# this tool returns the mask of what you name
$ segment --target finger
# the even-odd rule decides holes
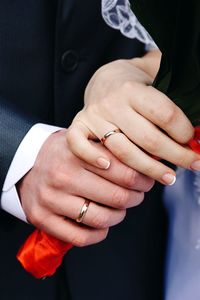
[[[162,183],[167,185],[175,183],[175,172],[170,168],[162,163],[155,160],[141,150],[135,145],[122,133],[117,133],[110,136],[105,140],[104,145],[122,162],[131,168],[149,177]],[[104,135],[104,134],[117,128],[114,124],[102,119],[98,116],[95,116],[96,123],[96,129],[93,128],[94,121],[92,118],[89,125],[95,133],[95,134],[100,140]],[[127,110],[124,109],[125,118],[120,118],[116,121],[123,123],[122,119],[126,121],[126,133],[128,129],[132,132],[134,127],[132,121],[134,115],[127,117]],[[145,130],[143,128],[147,128],[142,124],[138,127],[137,122],[135,122],[136,128],[142,128],[139,130],[134,130],[134,133],[141,135],[141,130]],[[145,123],[152,127],[153,125],[148,121],[144,119]],[[138,114],[134,112],[132,114]],[[155,155],[157,153],[151,153]],[[131,133],[127,134],[131,135]]]
[[[103,169],[108,169],[110,165],[110,161],[109,158],[101,149],[95,148],[92,146],[88,139],[91,137],[91,131],[82,123],[78,121],[74,121],[74,122],[70,127],[67,132],[66,137],[68,145],[70,149],[74,154],[75,155],[81,159],[94,166]],[[94,134],[93,137],[94,139]]]
[[[174,171],[170,168],[159,161],[156,160],[151,157],[138,148],[138,147],[131,142],[129,140],[124,134],[119,134],[117,135],[113,135],[109,137],[106,141],[106,147],[121,161],[130,167],[158,181],[163,184],[170,185],[174,183],[176,179],[176,175]]]
[[[162,159],[164,159],[178,166],[190,169],[194,162],[199,160],[200,156],[191,150],[178,144],[159,130],[156,126],[134,111],[129,108],[124,108],[124,119],[114,111],[113,119],[115,117],[115,122],[119,127],[135,145],[131,146],[130,142],[126,137],[125,141],[123,133],[117,133],[108,137],[104,143],[114,155],[116,155],[119,160],[126,164],[128,161],[128,166],[164,184],[163,177],[166,178],[165,184],[170,184],[174,182],[174,178],[168,175],[175,175],[174,171],[163,164],[152,160],[140,150],[136,148],[136,144],[147,152]],[[98,138],[104,135],[104,133],[109,131],[109,128],[113,128],[113,124],[99,118],[97,118],[96,124],[97,128],[95,133]],[[109,143],[115,139],[119,139],[117,146]],[[146,158],[142,165],[142,157]],[[124,153],[130,158],[126,159]],[[133,151],[128,154],[128,149]],[[138,162],[135,160],[136,156],[139,160]],[[148,159],[148,164],[146,165],[145,161],[147,162]],[[153,168],[154,171],[150,170]]]
[[[133,169],[145,175],[166,185],[171,184],[175,181],[175,173],[172,169],[157,161],[153,159],[142,151],[135,145],[128,140],[123,133],[117,133],[107,138],[105,142],[105,146],[122,162]],[[95,133],[98,138],[101,139],[105,133],[110,131],[116,129],[115,125],[111,124],[111,123],[104,120],[97,116],[96,117],[96,131],[92,127],[94,122],[91,121],[90,126]],[[79,147],[79,141],[77,140],[75,147]],[[127,128],[129,125],[127,122]],[[90,162],[88,157],[89,164]],[[127,118],[124,119],[127,120]]]
[[[97,243],[105,239],[107,235],[108,231],[108,229],[97,229],[89,227],[83,225],[81,226],[77,223],[60,216],[54,215],[49,215],[43,222],[40,226],[39,228],[49,234],[65,242],[71,243],[73,245],[79,247],[81,247]]]
[[[127,122],[124,122],[123,119],[118,118],[117,121],[119,124],[121,129],[128,137],[132,141],[141,148],[147,152],[155,156],[159,157],[176,165],[182,167],[186,168],[190,168],[193,162],[200,159],[200,155],[197,154],[193,151],[177,143],[168,136],[162,132],[155,126],[147,120],[142,116],[135,112],[130,109],[126,109],[125,114]],[[121,142],[121,149],[125,146]],[[111,137],[108,139],[111,140]]]
[[[88,226],[95,228],[107,228],[115,225],[121,222],[124,218],[126,214],[126,210],[120,210],[114,209],[104,206],[98,205],[97,203],[90,201],[88,208],[84,217],[82,223]],[[52,195],[48,202],[48,208],[53,212],[58,215],[65,216],[72,220],[76,221],[85,202],[84,198],[68,195],[67,196],[60,192],[55,194],[56,195]]]
[[[125,188],[119,186],[93,173],[86,170],[83,170],[78,176],[74,176],[71,180],[67,180],[67,174],[66,177],[66,183],[63,188],[64,191],[68,193],[75,196],[79,196],[104,205],[115,208],[120,209],[125,209],[131,207],[137,206],[143,201],[144,195],[142,192],[135,191]],[[63,179],[64,182],[64,176]]]
[[[105,157],[108,157],[109,161],[112,162],[112,163],[109,169],[105,171],[98,168],[94,167],[89,164],[84,165],[86,169],[97,174],[106,179],[114,183],[127,188],[133,189],[138,191],[145,192],[149,191],[152,187],[154,183],[154,181],[150,178],[139,173],[128,167],[122,163],[114,156],[100,143],[96,143],[92,141],[89,141],[90,146],[92,146],[97,153],[100,148]]]
[[[138,172],[121,162],[104,147],[100,144],[94,144],[93,142],[93,147],[98,148],[102,147],[105,149],[104,151],[108,152],[108,158],[110,155],[110,160],[111,164],[109,169],[107,170],[102,170],[98,168],[94,167],[89,164],[84,165],[86,169],[114,183],[123,187],[142,192],[146,192],[150,190],[153,186],[154,184],[154,180]]]
[[[171,137],[179,143],[186,143],[193,137],[194,131],[192,124],[186,116],[179,107],[172,102],[166,95],[151,86],[147,86],[138,84],[135,84],[132,88],[132,95],[137,95],[137,97],[131,97],[131,106],[139,113],[149,120],[154,124],[158,126],[168,133]]]

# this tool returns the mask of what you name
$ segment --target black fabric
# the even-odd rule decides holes
[[[61,1],[49,0],[1,0],[0,5],[0,127],[0,186],[2,187],[9,165],[18,146],[23,137],[32,125],[37,122],[42,122],[66,127],[71,123],[72,119],[83,105],[83,96],[85,87],[91,76],[101,65],[119,58],[129,58],[142,55],[144,51],[143,45],[135,40],[130,40],[122,36],[119,32],[108,27],[101,18],[101,1],[87,0],[82,1],[74,0]],[[0,300],[47,300],[79,299],[96,300],[102,294],[104,299],[127,299],[122,296],[136,300],[160,300],[162,272],[162,238],[164,234],[163,222],[164,218],[158,191],[141,207],[130,210],[126,220],[122,225],[112,230],[106,242],[86,249],[74,249],[66,259],[65,263],[53,278],[40,281],[32,278],[20,267],[15,258],[17,250],[27,235],[32,231],[32,227],[17,220],[0,210]],[[125,247],[116,247],[121,241],[125,242]],[[102,290],[103,294],[96,291],[95,285]],[[108,249],[112,249],[112,255],[109,253]],[[158,285],[155,290],[156,281]]]
[[[192,122],[200,121],[200,103],[199,99],[200,91],[200,26],[199,18],[200,8],[200,2],[195,0],[191,0],[189,4],[185,1],[179,0],[160,1],[160,0],[137,0],[133,2],[133,9],[137,14],[143,24],[155,40],[163,55],[162,56],[161,66],[156,80],[154,84],[156,88],[167,94],[186,114],[190,118]]]

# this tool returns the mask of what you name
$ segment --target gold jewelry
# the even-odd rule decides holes
[[[112,135],[118,133],[122,133],[122,131],[118,128],[115,129],[110,131],[105,134],[101,140],[101,143],[104,145],[107,138]]]
[[[77,223],[81,223],[83,220],[85,216],[85,215],[87,212],[90,202],[90,201],[86,199],[80,211],[79,215],[76,220]]]

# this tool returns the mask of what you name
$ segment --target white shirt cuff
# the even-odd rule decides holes
[[[22,220],[27,222],[25,214],[22,208],[21,204],[15,185],[33,166],[37,157],[39,151],[43,144],[49,136],[53,133],[62,129],[62,128],[54,126],[43,124],[38,123],[31,128],[25,136],[18,148],[12,161],[10,166],[3,186],[1,198],[1,208],[9,213]]]

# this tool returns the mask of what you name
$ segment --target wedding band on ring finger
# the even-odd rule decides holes
[[[87,212],[90,202],[90,201],[86,199],[83,205],[77,218],[76,217],[76,222],[78,223],[82,223],[83,220]]]
[[[124,133],[118,128],[115,129],[110,131],[109,131],[105,134],[104,135],[102,139],[101,137],[101,143],[104,145],[107,138],[112,135],[118,133]]]

